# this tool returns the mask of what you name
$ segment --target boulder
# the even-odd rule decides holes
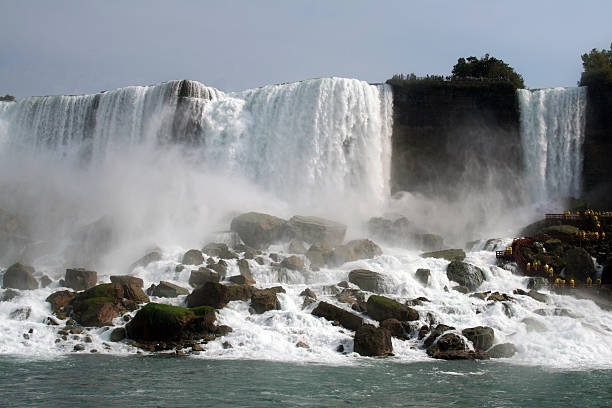
[[[549,235],[562,240],[569,241],[574,239],[579,230],[577,227],[570,225],[556,225],[552,226],[548,226],[543,228],[538,232]]]
[[[95,271],[86,270],[83,268],[76,268],[72,269],[66,269],[65,278],[64,282],[60,282],[63,286],[71,288],[75,290],[80,291],[88,289],[96,285],[97,281],[97,272]]]
[[[256,281],[252,278],[248,276],[244,275],[237,275],[229,277],[229,281],[235,284],[245,285],[255,285]]]
[[[53,313],[57,313],[61,311],[72,302],[77,295],[77,293],[71,291],[65,290],[55,292],[47,297],[46,301],[50,303],[52,308]]]
[[[265,249],[271,244],[282,240],[289,235],[287,221],[280,218],[265,214],[253,212],[249,212],[234,218],[231,222],[231,230],[237,232],[246,245],[261,250]]]
[[[153,285],[146,291],[151,296],[171,298],[176,297],[180,295],[184,295],[189,294],[189,290],[187,289],[166,281],[162,281],[157,285]]]
[[[119,315],[120,311],[125,309],[125,305],[122,302],[125,296],[125,292],[123,286],[117,283],[109,283],[95,286],[78,294],[72,302],[73,312],[74,319],[83,326],[94,326],[99,327],[112,325],[112,320]],[[129,304],[131,309],[133,305]]]
[[[314,316],[322,317],[330,321],[338,321],[342,327],[351,330],[357,330],[363,323],[363,319],[360,317],[348,311],[326,302],[320,302],[312,312]]]
[[[392,318],[384,320],[380,323],[380,327],[386,329],[390,332],[392,336],[397,338],[404,339],[406,338],[406,332],[404,327],[402,323],[396,319]]]
[[[281,265],[281,267],[292,270],[300,271],[304,269],[304,263],[303,261],[300,257],[293,255],[282,260]]]
[[[546,278],[542,277],[531,277],[533,278],[529,278],[527,285],[527,289],[540,290],[538,289],[546,288],[548,285],[548,281]]]
[[[457,285],[452,287],[453,290],[463,294],[465,294],[469,293],[470,289],[468,287],[461,285]]]
[[[434,358],[450,360],[465,359],[488,359],[489,357],[487,353],[483,351],[469,351],[462,337],[454,333],[445,333],[433,344],[427,348],[427,354]]]
[[[316,299],[317,297],[315,293],[309,288],[307,288],[299,294],[299,296],[310,297],[308,298]]]
[[[513,356],[517,352],[516,348],[513,344],[509,343],[503,343],[494,346],[487,351],[490,358],[509,358]]]
[[[204,257],[201,251],[197,249],[191,249],[184,254],[181,263],[187,265],[200,265],[204,263]]]
[[[344,239],[346,231],[346,225],[322,218],[311,216],[293,216],[288,223],[290,228],[296,238],[308,243],[323,242],[333,246],[341,244]]]
[[[274,291],[266,290],[255,290],[251,297],[251,306],[255,313],[260,314],[264,313],[270,310],[280,310],[280,304]]]
[[[378,328],[369,324],[363,324],[356,330],[354,341],[354,351],[363,356],[386,356],[392,354],[393,350],[390,332],[383,328]]]
[[[352,270],[349,274],[349,282],[353,283],[363,290],[372,292],[379,293],[384,291],[384,279],[382,274],[368,270],[362,269]]]
[[[124,291],[124,298],[131,301],[135,302],[138,304],[144,303],[148,303],[150,300],[141,287],[128,284],[124,284],[122,287]]]
[[[212,270],[205,267],[202,267],[197,270],[191,271],[189,280],[189,284],[193,287],[197,287],[202,285],[208,282],[219,282],[220,278],[218,273]]]
[[[548,296],[537,291],[532,289],[527,293],[527,297],[528,296],[535,300],[543,303],[547,303],[548,297]]]
[[[165,341],[178,339],[189,324],[197,315],[191,310],[181,307],[155,303],[149,303],[137,312],[133,319],[126,325],[126,329],[128,337],[135,340],[146,341]]]
[[[130,265],[128,269],[128,274],[138,267],[145,267],[154,262],[158,262],[162,259],[162,255],[160,252],[155,251],[148,253]]]
[[[420,255],[421,257],[426,258],[430,257],[434,258],[445,259],[449,261],[453,261],[455,260],[462,261],[466,256],[464,250],[460,249],[447,249],[443,250],[431,252],[427,252]]]
[[[126,338],[126,330],[124,327],[120,327],[112,330],[110,334],[110,341],[114,342],[118,342]]]
[[[454,259],[447,267],[447,276],[449,280],[456,282],[463,286],[466,286],[469,290],[473,291],[479,287],[484,280],[484,274],[480,268]]]
[[[208,268],[214,271],[219,275],[219,279],[221,280],[225,279],[225,278],[227,274],[227,265],[223,260],[219,260],[219,262],[215,264],[215,263],[208,264]]]
[[[300,255],[306,254],[307,250],[308,250],[302,241],[294,239],[290,243],[288,248],[288,252],[294,254],[302,254]]]
[[[329,255],[327,261],[328,266],[336,267],[341,265],[347,262],[351,262],[357,260],[357,256],[352,248],[346,245],[338,245]]]
[[[244,244],[238,244],[233,247],[234,251],[245,254],[244,255],[244,259],[254,259],[257,255],[261,253],[260,251],[256,250],[256,249]]]
[[[428,348],[435,342],[435,340],[445,332],[451,330],[455,330],[455,328],[453,327],[442,324],[438,324],[430,333],[428,337],[424,340],[424,345],[427,349]]]
[[[394,318],[400,321],[411,321],[418,320],[419,315],[417,311],[392,299],[383,296],[371,295],[367,301],[367,314],[375,320],[382,321],[389,319]]]
[[[416,279],[420,282],[425,286],[427,286],[429,280],[431,275],[431,273],[430,269],[421,269],[417,269],[417,270],[415,274]]]
[[[316,242],[311,245],[306,254],[306,257],[309,259],[311,268],[320,268],[325,266],[332,258],[333,254],[333,250],[331,246],[327,243],[323,242]]]
[[[476,351],[485,351],[489,349],[493,344],[494,340],[494,332],[493,328],[485,326],[476,326],[478,327],[467,328],[462,331],[463,336],[465,336],[468,340],[472,342]]]
[[[353,240],[348,242],[345,246],[352,249],[357,259],[370,259],[383,254],[382,249],[376,244],[372,241],[368,239],[360,239],[358,240]]]
[[[131,286],[141,288],[143,288],[144,284],[143,280],[140,278],[135,277],[126,275],[114,275],[109,277],[112,283],[117,283],[122,285],[123,286]]]
[[[202,250],[203,253],[209,256],[216,257],[223,259],[238,259],[239,257],[237,254],[229,249],[227,244],[223,243],[208,243]]]
[[[3,288],[10,288],[24,290],[34,290],[39,288],[39,284],[33,275],[35,271],[33,267],[24,265],[20,263],[15,263],[8,268],[3,277]]]
[[[240,275],[243,275],[252,278],[252,274],[250,268],[249,262],[245,259],[240,259],[237,261],[237,265],[239,269]]]
[[[40,280],[40,284],[41,288],[45,288],[49,286],[53,281],[52,280],[49,276],[45,275],[43,275]]]
[[[248,285],[225,285],[215,282],[208,282],[203,285],[195,289],[192,293],[188,295],[186,300],[189,307],[204,306],[210,306],[219,309],[225,307],[230,301],[239,300],[243,300],[244,301],[250,299],[254,289]]]
[[[563,254],[563,259],[566,265],[563,274],[567,281],[573,279],[577,282],[585,283],[588,278],[593,278],[594,274],[594,263],[589,253],[584,248],[574,247],[571,248]]]

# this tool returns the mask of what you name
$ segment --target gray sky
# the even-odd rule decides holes
[[[524,77],[528,87],[575,86],[582,70],[580,55],[592,48],[608,48],[612,39],[612,0],[503,1],[483,0],[360,1],[356,0],[214,1],[117,1],[54,0],[50,1],[0,0],[0,94],[10,93],[20,98],[30,95],[88,93],[130,85],[146,85],[174,79],[193,79],[228,92],[270,84],[326,76],[354,77],[372,82],[382,82],[395,73],[449,74],[458,57],[489,53],[513,66]]]

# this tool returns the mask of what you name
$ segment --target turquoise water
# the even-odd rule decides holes
[[[454,361],[438,361],[414,363],[396,363],[389,360],[371,360],[348,366],[334,366],[242,360],[205,360],[182,357],[146,356],[115,357],[109,356],[75,355],[52,360],[34,361],[0,356],[0,405],[7,407],[85,406],[90,408],[115,406],[130,407],[266,407],[274,406],[293,407],[341,407],[348,406],[371,407],[549,407],[607,407],[612,405],[612,370],[572,371],[555,371],[542,368],[519,366],[493,362]]]

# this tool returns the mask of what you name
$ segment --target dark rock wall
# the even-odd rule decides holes
[[[405,191],[424,193],[429,196],[445,196],[451,199],[470,189],[482,189],[513,184],[515,175],[523,171],[519,127],[519,113],[517,97],[513,86],[506,82],[457,81],[450,82],[420,81],[407,81],[399,84],[392,84],[394,108],[392,172],[392,192]]]
[[[589,87],[587,93],[586,124],[583,152],[584,156],[583,165],[583,185],[584,197],[589,205],[596,209],[604,209],[608,210],[612,208],[612,161],[610,157],[612,153],[612,86]]]

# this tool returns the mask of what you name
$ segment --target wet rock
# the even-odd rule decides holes
[[[542,332],[546,332],[548,330],[545,324],[534,318],[529,317],[525,317],[522,321],[527,327],[528,331]]]
[[[152,285],[147,289],[147,293],[151,296],[171,298],[178,297],[176,296],[189,294],[189,290],[187,289],[166,281],[162,281],[157,285]]]
[[[237,275],[229,277],[229,281],[235,284],[246,285],[255,285],[256,281],[252,278],[248,276],[244,275]]]
[[[363,356],[386,356],[392,354],[393,350],[390,332],[383,328],[378,328],[369,324],[363,324],[356,330],[354,341],[354,351]]]
[[[362,269],[352,270],[349,274],[349,282],[353,283],[363,290],[372,292],[379,293],[384,291],[384,279],[382,274],[368,270]]]
[[[210,264],[209,263],[208,268],[218,273],[220,281],[221,280],[225,279],[225,278],[227,274],[227,264],[222,260],[221,259],[218,263],[214,264]]]
[[[340,302],[345,303],[355,303],[359,301],[365,301],[365,297],[364,293],[357,289],[345,288],[341,292],[335,296]]]
[[[492,292],[488,291],[484,291],[486,292],[479,292],[471,294],[470,297],[478,298],[479,299],[483,300],[487,299],[487,296]]]
[[[380,323],[380,327],[386,329],[390,332],[392,336],[403,340],[406,336],[406,332],[401,322],[396,319],[392,318],[383,321]]]
[[[209,256],[216,257],[223,259],[237,259],[240,257],[235,252],[231,251],[225,243],[208,243],[202,250],[203,253]]]
[[[333,246],[341,244],[344,239],[346,231],[346,225],[322,218],[311,216],[294,216],[288,221],[289,226],[296,238],[308,243],[323,242]]]
[[[196,352],[200,352],[205,350],[204,349],[200,344],[194,344],[192,347],[192,351]]]
[[[45,288],[49,286],[53,281],[52,280],[49,276],[45,275],[43,275],[40,280],[40,286],[41,288]]]
[[[424,304],[422,303],[427,303],[431,301],[425,297],[417,297],[419,298],[411,299],[407,300],[405,303],[406,306],[420,306]]]
[[[438,324],[431,332],[424,342],[424,347],[429,348],[435,341],[435,340],[445,332],[451,330],[455,330],[455,328],[453,327],[442,324]]]
[[[528,280],[527,287],[527,289],[539,290],[548,286],[548,281],[546,278],[540,277],[533,277]]]
[[[208,282],[219,282],[220,278],[218,273],[206,267],[202,267],[197,270],[191,271],[189,280],[189,284],[193,287],[197,287],[202,285]]]
[[[346,246],[352,249],[356,256],[356,259],[371,259],[383,254],[382,248],[372,241],[368,239],[360,239],[358,240],[354,240],[347,242]]]
[[[261,314],[271,310],[280,310],[280,304],[275,293],[272,291],[262,290],[258,290],[253,293],[251,297],[251,307],[257,314]]]
[[[238,233],[245,244],[256,249],[261,250],[266,249],[270,244],[281,241],[289,235],[290,235],[287,222],[283,219],[266,214],[260,213],[250,212],[241,215],[233,219],[231,223],[231,230]]]
[[[371,295],[367,301],[367,314],[375,320],[382,321],[392,318],[394,318],[400,321],[412,321],[417,320],[419,316],[417,311],[394,300],[383,296]]]
[[[253,259],[258,255],[261,253],[261,252],[244,244],[238,244],[233,247],[234,251],[238,252],[239,253],[243,253],[244,259]]]
[[[493,328],[485,326],[476,326],[478,327],[467,328],[462,331],[463,336],[465,336],[468,340],[472,342],[476,351],[484,351],[489,349],[493,345],[494,339],[494,332]]]
[[[143,280],[140,278],[127,275],[114,275],[109,277],[112,283],[117,283],[122,285],[123,286],[132,286],[140,288],[143,288],[144,284]]]
[[[299,254],[301,255],[306,254],[307,250],[306,246],[304,245],[303,241],[294,239],[290,243],[288,248],[288,252],[294,254]]]
[[[426,258],[438,258],[445,259],[449,261],[463,261],[466,256],[465,252],[461,249],[448,249],[444,250],[436,251],[432,252],[428,252],[421,254],[421,257]]]
[[[344,346],[341,344],[337,346],[336,349],[337,352],[342,353],[345,351]]]
[[[359,313],[366,313],[367,311],[367,303],[364,301],[360,301],[358,300],[357,302],[352,304],[351,307],[351,309]]]
[[[303,270],[304,268],[304,263],[303,261],[300,257],[293,255],[282,260],[281,265],[281,267],[292,270],[299,271]]]
[[[445,333],[433,344],[427,348],[427,354],[433,358],[450,360],[465,359],[488,359],[489,357],[485,351],[468,351],[464,340],[458,335],[454,333]]]
[[[188,309],[181,307],[155,303],[149,303],[137,312],[133,319],[126,325],[127,334],[129,338],[139,341],[165,341],[178,339],[187,328],[189,324],[196,316],[194,312]]]
[[[83,292],[77,294],[76,298],[72,301],[73,313],[74,318],[81,326],[94,326],[99,327],[112,325],[112,320],[119,315],[122,306],[120,303],[125,294],[122,286],[116,283],[98,285]]]
[[[75,268],[73,269],[66,269],[65,276],[65,280],[62,282],[63,286],[79,291],[85,290],[90,288],[96,285],[97,281],[97,272],[95,271],[86,270],[83,268]]]
[[[77,344],[73,347],[73,351],[76,352],[85,350],[85,346],[82,344]]]
[[[503,343],[494,346],[487,351],[488,355],[492,358],[509,358],[513,356],[517,352],[516,348],[513,344],[509,343]]]
[[[312,298],[306,297],[303,302],[302,305],[302,309],[304,309],[313,304],[316,303],[316,300]]]
[[[126,329],[122,327],[120,327],[112,330],[110,336],[110,341],[114,342],[118,342],[126,338]]]
[[[256,259],[255,257],[255,261],[260,265],[264,265],[265,264],[265,260],[261,257],[257,257]]]
[[[322,317],[330,321],[338,321],[342,327],[351,330],[357,330],[363,323],[363,319],[360,317],[348,311],[326,302],[320,302],[312,312],[313,316]]]
[[[315,299],[317,298],[315,293],[309,288],[307,288],[299,294],[299,296],[303,296],[313,298],[311,299]]]
[[[77,295],[77,293],[65,290],[55,292],[47,297],[46,301],[50,303],[53,311],[53,313],[57,313],[61,311],[73,301]]]
[[[192,293],[187,296],[187,304],[189,307],[204,306],[210,306],[219,309],[225,307],[230,301],[239,300],[243,300],[244,301],[250,299],[254,289],[248,285],[224,285],[220,283],[212,282],[208,282],[203,285],[195,289]]]
[[[139,267],[143,267],[143,268],[147,267],[151,263],[160,261],[162,258],[162,253],[155,251],[148,253],[130,265],[128,269],[128,273],[131,273],[135,269]]]
[[[470,289],[468,287],[460,285],[456,285],[458,286],[453,286],[452,289],[460,293],[465,294],[469,293]]]
[[[29,307],[22,307],[12,311],[9,315],[9,319],[23,321],[28,320],[31,314],[31,308]]]
[[[523,290],[519,288],[518,288],[513,291],[513,294],[518,295],[524,295],[526,296],[527,294],[528,293]]]
[[[310,347],[305,343],[301,341],[299,341],[296,343],[296,347],[299,348],[309,349]]]
[[[4,302],[11,301],[16,298],[20,296],[19,292],[12,289],[6,289],[0,298],[0,301]]]
[[[316,242],[311,245],[306,254],[306,257],[309,259],[311,268],[320,268],[325,266],[332,259],[333,253],[332,247],[328,243],[322,242]]]
[[[252,278],[252,274],[250,268],[249,262],[245,259],[240,259],[237,261],[237,265],[239,269],[240,275],[243,275]]]
[[[566,265],[564,272],[565,279],[569,282],[570,279],[574,279],[577,282],[586,282],[587,278],[593,278],[594,274],[594,265],[591,255],[583,248],[573,247],[564,253],[563,257],[562,257]]]
[[[527,294],[527,296],[528,296],[535,300],[539,302],[546,303],[547,303],[548,299],[548,296],[544,294],[540,293],[535,290],[531,289]]]
[[[415,275],[416,279],[425,286],[427,286],[429,280],[431,275],[431,273],[430,269],[426,269],[420,268],[422,269],[417,269]]]
[[[447,266],[447,278],[452,281],[459,283],[462,286],[466,286],[471,291],[473,291],[479,287],[484,280],[484,274],[480,268],[460,261],[454,260]]]
[[[34,290],[39,288],[39,284],[33,275],[35,271],[33,267],[24,265],[20,263],[15,263],[8,268],[5,273],[3,279],[3,288],[10,288],[24,290]]]
[[[513,299],[509,296],[505,294],[502,294],[498,292],[493,292],[495,293],[490,294],[487,299],[489,301],[496,301],[500,302],[512,300]]]
[[[184,254],[181,263],[185,265],[200,265],[204,263],[204,257],[201,251],[197,249],[191,249]]]

